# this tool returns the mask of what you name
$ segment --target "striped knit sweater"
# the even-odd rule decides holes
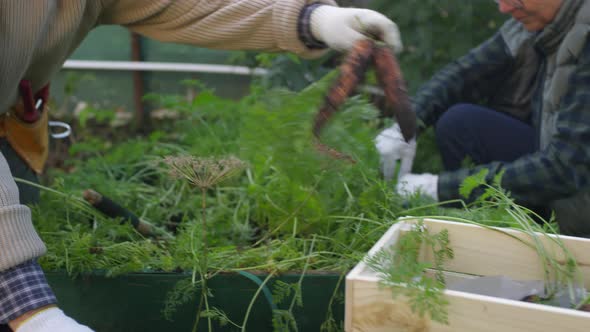
[[[143,35],[162,41],[188,44],[217,49],[240,49],[272,51],[289,51],[303,57],[312,57],[320,54],[322,50],[310,50],[299,40],[297,30],[298,18],[302,8],[311,2],[335,3],[329,0],[76,0],[1,0],[0,5],[0,114],[4,113],[16,102],[18,82],[24,79],[31,80],[34,92],[46,84],[93,28],[102,25],[121,25]],[[18,203],[18,192],[5,159],[0,153],[0,272],[44,253],[45,247],[33,229],[29,208]]]

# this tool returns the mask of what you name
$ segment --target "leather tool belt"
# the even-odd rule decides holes
[[[8,112],[0,116],[0,137],[5,137],[10,145],[29,167],[38,174],[42,173],[48,157],[49,143],[48,113],[45,106],[49,95],[49,86],[47,85],[34,95],[31,89],[30,81],[22,80],[19,85],[20,98],[17,104],[12,107]]]

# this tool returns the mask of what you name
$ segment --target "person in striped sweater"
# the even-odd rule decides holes
[[[47,157],[47,112],[44,106],[47,99],[47,85],[51,78],[91,30],[101,25],[120,25],[140,34],[162,41],[187,44],[217,49],[250,50],[290,52],[305,58],[320,56],[329,49],[346,52],[358,39],[378,38],[399,52],[402,48],[399,31],[394,22],[379,13],[366,9],[339,7],[331,0],[37,0],[2,0],[0,4],[0,153],[0,324],[8,324],[12,330],[19,332],[49,331],[72,332],[91,331],[88,327],[79,324],[62,312],[36,260],[46,249],[33,227],[28,203],[34,203],[38,198],[38,192],[30,186],[16,185],[13,176],[35,181]]]

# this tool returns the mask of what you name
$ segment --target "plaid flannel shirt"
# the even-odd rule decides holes
[[[522,157],[512,162],[495,162],[466,169],[440,173],[438,183],[438,196],[441,201],[460,198],[459,187],[466,177],[479,173],[483,169],[487,169],[489,182],[503,170],[502,187],[510,191],[513,198],[524,204],[544,205],[554,200],[567,197],[587,188],[590,180],[590,96],[590,44],[587,40],[574,72],[569,79],[569,90],[562,99],[558,109],[559,115],[557,121],[558,134],[551,142],[547,148]],[[480,103],[495,92],[513,69],[515,62],[501,34],[497,34],[465,56],[450,64],[433,77],[417,94],[414,100],[414,104],[417,115],[427,126],[433,124],[451,106],[458,103]],[[538,91],[533,95],[532,106],[532,125],[538,130],[540,123],[534,120],[540,116],[543,91]]]
[[[30,261],[0,273],[0,324],[5,324],[27,312],[45,306],[58,303],[51,289],[46,280],[43,272],[40,266],[34,261]]]

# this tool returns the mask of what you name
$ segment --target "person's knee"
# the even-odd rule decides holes
[[[468,120],[472,112],[473,105],[467,104],[456,104],[451,107],[440,117],[435,126],[435,133],[436,139],[439,143],[444,142],[461,134],[465,125],[465,121]]]

